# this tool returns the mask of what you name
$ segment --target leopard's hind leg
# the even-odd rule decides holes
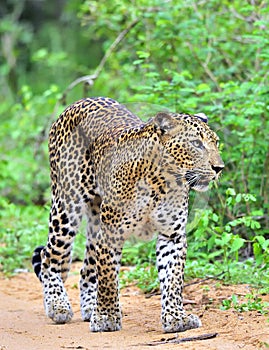
[[[73,242],[82,218],[82,210],[80,202],[75,203],[69,200],[66,201],[65,206],[63,203],[63,198],[58,203],[54,203],[51,208],[50,221],[50,231],[46,245],[40,252],[41,262],[39,275],[38,276],[43,285],[44,299],[44,305],[47,316],[57,323],[66,323],[72,318],[73,314],[64,285],[66,279],[70,268],[71,258],[71,253]],[[37,270],[37,266],[35,266],[35,270]]]
[[[49,227],[49,233],[46,246],[35,251],[33,259],[34,268],[43,286],[44,299],[44,303],[46,314],[57,323],[63,323],[67,322],[71,319],[73,314],[64,285],[66,279],[69,271],[71,260],[71,252],[74,239],[80,224],[86,203],[93,197],[93,180],[87,175],[91,166],[88,150],[88,141],[84,134],[82,128],[78,127],[66,139],[64,143],[57,139],[58,135],[57,125],[55,123],[51,130],[50,139],[50,158],[52,187],[52,203],[50,212]],[[40,260],[37,253],[40,252]]]
[[[92,309],[96,306],[97,298],[97,274],[96,261],[95,242],[97,234],[100,229],[100,210],[101,198],[97,196],[87,204],[86,211],[87,222],[86,243],[85,255],[82,270],[81,268],[80,289],[80,302],[82,318],[85,321],[89,321],[91,317]]]

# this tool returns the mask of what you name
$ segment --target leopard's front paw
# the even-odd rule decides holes
[[[55,323],[59,324],[63,324],[68,322],[72,319],[73,315],[73,312],[70,303],[66,300],[55,299],[55,300],[51,299],[47,299],[44,304],[45,304],[45,310],[48,317],[52,319]]]
[[[91,318],[93,311],[93,307],[91,306],[87,306],[89,307],[84,307],[82,308],[81,306],[81,312],[82,320],[85,321],[90,321],[91,319]]]
[[[182,332],[187,330],[201,327],[202,324],[198,316],[192,314],[188,315],[184,314],[181,314],[176,317],[175,317],[170,314],[167,314],[162,316],[162,323],[164,331],[164,332],[169,333],[178,332]]]
[[[121,314],[119,313],[115,315],[100,314],[96,312],[92,312],[90,319],[90,329],[93,333],[94,332],[117,331],[121,329]]]

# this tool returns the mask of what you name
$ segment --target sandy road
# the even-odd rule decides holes
[[[127,288],[121,292],[121,301],[123,312],[123,328],[120,332],[98,333],[90,333],[87,323],[81,321],[79,307],[78,275],[76,271],[69,278],[66,284],[69,296],[73,307],[74,317],[71,323],[63,325],[54,325],[44,314],[41,290],[41,286],[33,273],[24,273],[10,279],[2,277],[0,281],[0,350],[45,350],[78,349],[86,350],[95,349],[111,349],[120,350],[130,349],[145,350],[155,349],[230,350],[240,349],[249,350],[268,349],[264,343],[269,343],[269,316],[265,317],[256,312],[250,312],[239,314],[232,310],[220,311],[218,305],[221,299],[229,297],[231,294],[244,295],[249,292],[247,286],[224,286],[216,288],[214,281],[209,281],[207,293],[199,284],[185,288],[185,299],[193,301],[185,307],[198,315],[202,318],[203,328],[177,334],[181,338],[192,337],[205,334],[218,332],[218,336],[212,339],[185,342],[178,344],[173,344],[166,342],[176,334],[163,334],[160,322],[160,296],[154,296],[148,299],[135,288]],[[158,345],[152,345],[158,341],[162,342]],[[268,295],[265,300],[269,301]]]

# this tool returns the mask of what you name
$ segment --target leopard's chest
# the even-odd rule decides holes
[[[120,226],[124,232],[126,237],[131,235],[135,235],[143,239],[150,239],[156,232],[170,232],[175,227],[179,227],[184,230],[187,221],[188,203],[188,194],[179,190],[178,188],[172,189],[166,188],[163,194],[159,192],[145,179],[137,181],[132,199],[128,203],[125,203],[121,224]]]

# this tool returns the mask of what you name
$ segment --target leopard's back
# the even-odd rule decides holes
[[[112,132],[118,133],[127,129],[139,126],[142,122],[139,118],[128,110],[125,106],[110,98],[100,97],[94,97],[92,98],[85,98],[78,101],[67,107],[57,120],[52,126],[50,132],[50,143],[51,147],[55,147],[54,143],[57,142],[57,147],[61,146],[72,134],[77,127],[81,126],[85,134],[91,142],[102,135],[112,134]]]

